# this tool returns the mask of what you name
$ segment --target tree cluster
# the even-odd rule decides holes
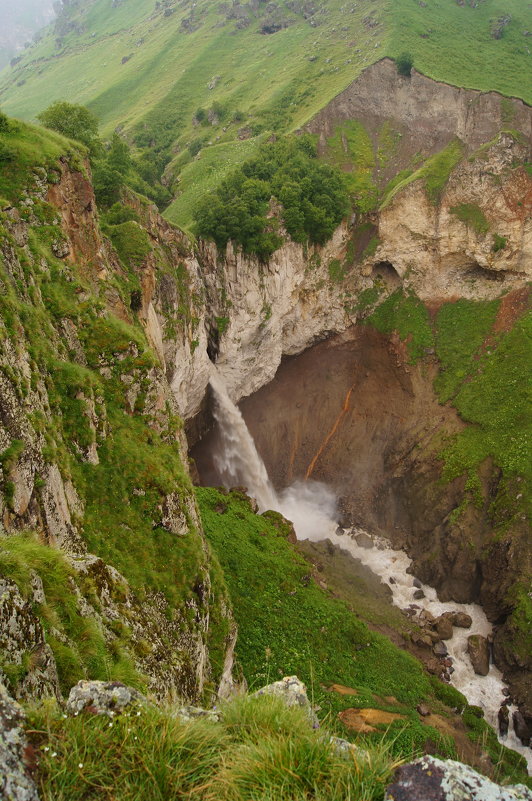
[[[323,244],[328,240],[348,209],[348,193],[342,174],[334,168],[319,161],[313,140],[309,136],[285,138],[261,146],[255,157],[247,161],[222,182],[218,188],[204,197],[195,209],[195,231],[200,236],[214,240],[219,249],[224,249],[229,240],[240,244],[244,252],[266,259],[283,243],[278,231],[278,220],[272,209],[278,207],[281,220],[287,232],[294,241]]]
[[[86,107],[62,101],[57,101],[38,115],[39,121],[46,127],[56,131],[65,136],[80,142],[86,146],[89,152],[96,198],[100,207],[107,208],[118,202],[122,188],[126,185],[147,196],[162,207],[169,201],[169,192],[158,182],[158,177],[146,169],[142,159],[135,160],[128,145],[117,133],[113,134],[109,142],[102,142],[99,133],[99,121]]]

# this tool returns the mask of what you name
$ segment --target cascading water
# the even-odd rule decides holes
[[[260,511],[271,509],[280,512],[294,524],[294,528],[299,539],[324,539],[336,529],[336,499],[334,493],[323,484],[314,481],[298,482],[280,493],[276,492],[270,480],[264,463],[256,449],[254,441],[239,410],[231,400],[220,375],[214,371],[209,381],[215,398],[214,415],[220,431],[220,449],[214,456],[214,461],[221,479],[227,487],[245,486],[249,494],[257,501]]]
[[[452,684],[465,695],[469,703],[482,707],[486,718],[497,732],[497,712],[505,699],[502,675],[492,664],[488,676],[482,677],[474,673],[466,649],[468,633],[487,635],[491,634],[491,626],[480,606],[440,602],[434,589],[426,585],[421,587],[425,597],[416,601],[417,609],[412,606],[413,596],[412,576],[406,573],[411,561],[404,552],[391,549],[384,540],[374,539],[374,548],[364,548],[357,544],[355,536],[361,532],[357,529],[347,530],[338,529],[336,499],[334,493],[324,484],[312,481],[298,482],[279,493],[275,491],[253,439],[239,410],[229,397],[224,383],[218,373],[213,372],[210,382],[215,398],[214,415],[220,431],[220,450],[214,456],[216,467],[226,487],[245,486],[249,494],[257,501],[260,511],[272,509],[280,512],[293,523],[297,538],[318,541],[328,539],[337,546],[365,564],[391,588],[393,601],[399,608],[411,607],[414,615],[424,610],[437,616],[447,611],[466,611],[474,621],[470,630],[455,628],[453,636],[446,644],[453,663]],[[511,708],[510,713],[510,728],[506,737],[498,737],[501,743],[519,752],[526,758],[529,770],[532,771],[532,750],[522,745],[513,730]]]

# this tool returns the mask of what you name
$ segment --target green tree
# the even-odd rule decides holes
[[[115,132],[112,137],[111,144],[107,157],[107,162],[108,166],[123,175],[127,174],[133,165],[131,154],[128,144],[117,134]]]
[[[411,54],[406,52],[396,58],[395,62],[397,70],[399,74],[406,77],[410,77],[413,66],[413,58]]]
[[[87,146],[92,156],[97,155],[101,150],[101,144],[98,133],[99,124],[98,120],[88,109],[83,106],[69,103],[65,101],[56,101],[36,117],[46,127],[56,131],[63,135],[76,140]]]
[[[9,130],[10,126],[8,117],[0,110],[0,133],[7,133]]]
[[[270,198],[279,201],[282,221],[292,240],[303,243],[307,241],[322,244],[328,240],[346,212],[348,196],[343,176],[335,169],[319,162],[314,143],[310,137],[288,137],[262,146],[255,157],[247,161],[217,188],[199,203],[195,211],[196,234],[214,240],[220,249],[224,249],[229,239],[239,243],[246,253],[253,253],[266,260],[280,245],[282,240],[277,231],[277,220],[268,215]]]

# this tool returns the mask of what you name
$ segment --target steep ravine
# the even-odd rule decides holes
[[[393,418],[383,425],[392,446],[377,432],[375,448],[365,455],[367,475],[358,496],[351,496],[345,511],[372,516],[372,525],[395,532],[423,567],[431,553],[428,535],[460,501],[461,478],[442,491],[441,508],[425,528],[420,522],[436,509],[437,467],[432,450],[415,463],[408,450],[421,432],[432,436],[429,418],[440,415],[446,435],[463,425],[451,409],[441,410],[429,387],[436,367],[428,352],[415,369],[408,364],[404,345],[396,336],[381,337],[358,324],[398,286],[432,304],[457,298],[488,300],[524,288],[530,268],[530,178],[524,166],[528,151],[519,134],[505,133],[457,165],[446,178],[436,204],[429,199],[422,176],[400,189],[370,222],[380,237],[372,253],[359,249],[361,219],[341,226],[323,249],[286,242],[265,265],[230,248],[222,255],[206,242],[193,243],[145,201],[131,195],[123,198],[139,219],[102,230],[84,154],[65,140],[24,127],[35,148],[35,163],[27,164],[0,205],[3,302],[1,445],[2,522],[12,554],[3,575],[2,616],[8,672],[20,698],[63,690],[76,670],[137,677],[159,696],[176,691],[193,700],[229,686],[236,631],[222,581],[203,537],[188,471],[182,419],[186,420],[192,443],[209,424],[205,391],[214,359],[235,400],[251,395],[273,380],[284,357],[295,357],[313,345],[331,350],[338,335],[348,351],[352,340],[369,366],[367,407],[388,392],[397,399],[394,414],[406,419],[405,430]],[[76,598],[76,622],[91,647],[82,653],[76,641],[80,630],[47,620],[51,602],[67,618],[64,598],[41,585],[47,543],[58,556],[57,572]],[[346,401],[352,357],[338,361],[338,385],[323,409],[323,429],[298,457],[306,470]],[[488,226],[478,230],[451,210],[461,203],[478,206]],[[446,559],[439,581],[443,588],[449,563],[453,581],[470,581],[468,561]],[[337,459],[352,477],[360,449],[354,441]],[[386,413],[372,420],[368,410],[367,427],[357,430],[371,441]],[[20,531],[36,531],[37,545],[24,543]],[[16,566],[30,553],[32,568],[21,574]],[[392,464],[396,454],[405,454],[406,473]],[[474,519],[482,550],[485,522]],[[500,568],[505,581],[513,578],[506,564]],[[97,622],[95,628],[83,629],[85,617]],[[408,400],[414,405],[409,413],[398,408]],[[274,473],[288,468],[277,458]],[[466,591],[448,584],[448,594]],[[506,243],[494,248],[495,234]],[[377,487],[384,497],[374,504]]]

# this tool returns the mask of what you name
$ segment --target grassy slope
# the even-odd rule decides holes
[[[195,5],[197,30],[185,33],[180,26],[190,13],[188,6],[178,7],[168,18],[154,11],[154,1],[130,0],[113,8],[107,0],[96,0],[83,15],[84,33],[67,35],[59,48],[52,33],[26,53],[14,72],[5,72],[0,87],[0,104],[10,113],[29,119],[58,98],[87,104],[99,117],[107,134],[119,124],[131,135],[148,128],[157,144],[165,139],[165,148],[176,142],[178,152],[199,135],[207,146],[226,141],[225,149],[188,164],[179,193],[184,193],[167,211],[168,218],[189,228],[195,198],[213,185],[212,161],[217,157],[216,180],[242,160],[243,146],[237,139],[237,129],[248,123],[268,129],[290,130],[300,126],[359,75],[364,67],[385,55],[396,56],[407,48],[413,55],[416,66],[431,77],[469,87],[499,91],[532,101],[532,88],[524,76],[529,74],[531,60],[523,32],[532,26],[529,10],[518,0],[486,0],[474,7],[441,0],[429,0],[423,6],[411,0],[377,0],[347,8],[340,0],[329,0],[309,22],[300,13],[282,12],[295,23],[271,36],[258,33],[261,21],[254,19],[248,27],[240,30],[220,9],[221,3],[203,1]],[[218,125],[194,128],[193,117],[197,107],[209,108],[215,103],[227,108],[227,115]],[[506,13],[512,18],[499,41],[489,34],[494,20]],[[235,110],[243,112],[243,120],[232,122]],[[216,86],[208,88],[216,76]]]
[[[246,497],[234,491],[228,495],[211,488],[198,488],[197,493],[203,523],[208,539],[224,570],[239,632],[236,654],[252,690],[286,675],[296,674],[306,682],[314,702],[318,704],[320,718],[343,737],[350,735],[336,717],[341,709],[370,707],[397,713],[403,717],[371,734],[356,735],[357,740],[374,744],[384,739],[398,756],[408,756],[422,749],[430,739],[441,755],[456,756],[456,748],[451,738],[442,735],[432,726],[424,725],[415,708],[421,700],[427,700],[435,712],[450,718],[449,706],[463,707],[464,699],[455,689],[426,676],[419,662],[378,633],[370,631],[361,618],[330,592],[322,590],[310,577],[310,566],[286,540],[286,529],[276,519],[253,514]],[[482,721],[475,718],[471,739],[484,737],[487,749],[506,775],[520,775],[521,758],[500,748],[493,733]],[[353,694],[343,695],[327,690],[334,682],[352,688]],[[464,721],[469,721],[469,708],[465,708]]]

